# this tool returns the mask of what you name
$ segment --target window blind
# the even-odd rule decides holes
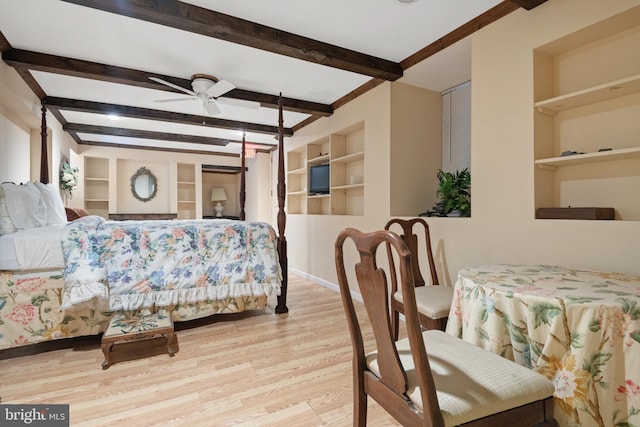
[[[466,168],[471,169],[471,81],[467,82],[442,92],[442,169],[446,172],[453,172]]]

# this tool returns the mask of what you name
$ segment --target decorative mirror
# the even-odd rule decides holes
[[[134,197],[143,202],[151,201],[157,194],[157,179],[151,171],[145,167],[140,167],[131,178],[131,190]]]

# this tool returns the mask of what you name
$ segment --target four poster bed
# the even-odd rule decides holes
[[[277,232],[267,223],[245,221],[245,142],[243,136],[241,156],[240,220],[189,220],[109,221],[91,215],[68,221],[57,189],[49,181],[47,146],[46,106],[42,107],[42,142],[40,182],[21,185],[3,183],[0,189],[0,350],[56,339],[99,334],[106,330],[114,313],[153,308],[165,309],[174,321],[185,321],[222,313],[230,313],[266,308],[268,296],[277,295],[276,314],[287,313],[287,244],[284,232],[286,219],[284,208],[285,198],[282,99],[279,103],[278,164],[277,195],[278,199]],[[19,214],[30,211],[47,213],[35,227],[28,223],[39,220]]]

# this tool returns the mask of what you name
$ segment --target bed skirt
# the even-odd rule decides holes
[[[100,334],[106,330],[112,313],[89,308],[61,310],[64,281],[61,271],[19,273],[3,271],[0,274],[0,350],[53,340],[74,337]],[[241,296],[219,300],[190,303],[167,307],[174,322],[191,320],[205,317],[215,314],[236,313],[248,310],[256,310],[266,308],[268,296]]]

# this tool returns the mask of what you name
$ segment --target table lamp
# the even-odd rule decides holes
[[[223,188],[219,187],[212,188],[211,196],[210,200],[217,202],[214,208],[216,213],[216,217],[222,217],[222,213],[224,208],[220,201],[227,201],[226,193]]]

